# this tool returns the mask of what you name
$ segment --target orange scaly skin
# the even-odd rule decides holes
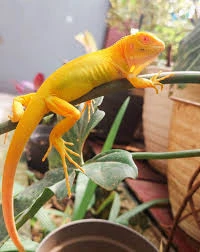
[[[74,125],[81,115],[80,111],[69,103],[86,94],[94,88],[110,81],[119,79],[126,78],[132,83],[134,87],[141,88],[151,87],[158,91],[157,85],[163,87],[157,75],[150,80],[136,77],[140,71],[157,57],[160,52],[164,50],[164,43],[153,35],[145,32],[139,32],[134,35],[130,35],[123,38],[112,46],[108,48],[79,57],[62,66],[46,79],[36,93],[15,97],[12,109],[13,115],[10,117],[12,121],[19,121],[9,148],[5,162],[4,168],[2,188],[2,202],[4,219],[7,230],[11,238],[20,252],[25,251],[19,239],[14,220],[13,200],[12,195],[15,171],[25,145],[34,129],[45,114],[51,111],[66,117],[62,121],[57,124],[52,131],[49,137],[50,146],[43,160],[47,157],[52,147],[56,148],[60,155],[65,173],[66,183],[69,196],[71,195],[66,162],[65,157],[78,168],[84,172],[80,166],[72,160],[69,154],[78,155],[65,146],[71,144],[63,141],[61,137],[66,132]],[[25,112],[23,107],[26,107]]]

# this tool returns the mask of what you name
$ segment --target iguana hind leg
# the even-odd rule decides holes
[[[54,96],[51,96],[45,99],[47,107],[49,110],[55,113],[63,116],[66,117],[57,124],[53,129],[50,134],[49,139],[49,147],[43,159],[43,161],[46,159],[52,148],[53,146],[57,150],[61,158],[64,171],[65,175],[66,183],[67,188],[69,197],[71,196],[71,191],[70,186],[67,166],[66,159],[67,158],[70,163],[71,163],[77,168],[84,172],[84,171],[79,164],[74,161],[70,156],[69,154],[71,154],[75,156],[79,156],[79,154],[73,151],[66,146],[67,145],[73,145],[73,143],[71,143],[67,142],[62,139],[62,135],[70,129],[76,122],[80,117],[80,111],[74,107],[74,106],[67,102],[66,101]]]
[[[31,93],[24,95],[20,96],[16,96],[13,100],[12,109],[12,115],[8,116],[11,121],[14,122],[18,122],[23,115],[24,113],[24,108],[27,107],[32,98],[35,96],[35,93]]]

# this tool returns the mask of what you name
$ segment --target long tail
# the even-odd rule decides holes
[[[45,113],[46,109],[45,101],[41,99],[35,97],[30,103],[27,108],[23,116],[20,120],[13,136],[7,155],[4,166],[3,178],[2,183],[2,207],[4,219],[5,224],[9,235],[12,240],[20,252],[24,252],[25,251],[19,239],[15,224],[14,216],[13,195],[13,187],[16,168],[26,143],[30,137],[30,136]]]

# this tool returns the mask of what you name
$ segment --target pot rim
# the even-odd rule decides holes
[[[181,98],[174,96],[170,96],[170,98],[171,100],[181,102],[192,105],[199,107],[200,107],[200,103],[198,102],[192,101],[188,99]]]
[[[66,224],[65,224],[58,228],[53,231],[45,237],[39,245],[36,251],[37,252],[43,245],[48,239],[56,233],[67,227],[68,227],[79,224],[86,223],[101,223],[110,225],[119,227],[126,230],[131,232],[135,235],[139,237],[146,242],[156,250],[154,251],[158,251],[157,249],[152,242],[150,242],[147,238],[136,231],[132,229],[131,228],[118,223],[113,222],[108,220],[100,219],[90,218],[92,219],[84,219],[80,220],[72,221]]]

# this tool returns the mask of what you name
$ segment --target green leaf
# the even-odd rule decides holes
[[[198,21],[198,22],[194,29],[181,41],[178,51],[177,59],[174,68],[174,70],[184,70],[191,71],[191,70],[195,71],[199,71],[200,67],[200,57],[199,53],[200,47],[199,43],[200,29],[200,21]]]
[[[15,208],[17,212],[22,211],[20,210],[25,209],[33,203],[40,195],[44,190],[45,188],[49,188],[52,187],[52,190],[57,193],[57,195],[60,199],[66,196],[67,195],[67,191],[66,189],[64,190],[57,186],[59,185],[58,181],[64,184],[64,172],[62,168],[58,168],[50,171],[46,173],[44,178],[41,180],[33,184],[27,188],[15,198]],[[70,182],[72,185],[75,176],[75,172],[74,170],[69,168]]]
[[[62,210],[52,209],[54,208],[49,208],[44,210],[50,215],[52,215],[64,218],[65,214]]]
[[[75,206],[72,219],[76,220],[80,219],[84,217],[92,201],[94,196],[93,195],[97,186],[93,181],[89,180],[89,178],[85,176],[80,173],[77,180],[76,185],[75,202]],[[124,113],[127,106],[128,101],[125,101],[121,109],[120,116],[117,116],[118,119],[113,123],[113,126],[110,131],[108,139],[107,139],[105,144],[104,151],[109,149],[111,148],[116,136],[122,118]],[[99,121],[100,116],[96,116],[96,120],[92,120],[94,121],[93,125],[96,126]],[[102,100],[100,99],[101,100],[96,99],[95,102],[96,106],[100,105],[100,104]],[[83,120],[87,120],[87,113],[85,113],[84,116]],[[89,132],[91,127],[90,126],[87,130],[87,135]]]
[[[118,217],[115,221],[115,222],[120,224],[127,225],[129,224],[129,220],[133,217],[140,213],[149,208],[154,207],[158,205],[164,205],[169,204],[169,200],[167,199],[158,199],[143,203],[137,206],[131,210],[127,212],[126,212]]]
[[[66,141],[71,141],[74,143],[73,150],[82,155],[82,149],[85,141],[91,131],[103,118],[105,114],[104,112],[99,110],[98,106],[102,103],[103,97],[101,97],[94,100],[94,112],[90,111],[90,120],[88,123],[88,108],[85,110],[80,119],[72,129],[66,133],[64,137]],[[73,220],[77,220],[83,218],[90,205],[91,205],[94,199],[94,192],[96,188],[96,184],[93,183],[95,182],[90,181],[88,177],[87,177],[83,174],[79,173],[76,183],[74,209],[72,218]],[[81,106],[83,106],[83,104],[81,104],[79,109],[81,110]],[[78,162],[78,159],[74,160]]]
[[[113,223],[116,219],[119,213],[120,209],[120,198],[119,194],[115,192],[115,196],[114,199],[109,215],[108,219],[109,221],[113,221]]]
[[[20,238],[20,241],[21,239],[23,245],[27,252],[35,252],[38,246],[38,243],[35,242],[29,239]],[[18,251],[13,242],[10,239],[4,243],[0,249],[0,252],[13,252]]]
[[[63,170],[58,168],[50,171],[45,175],[44,179],[41,180],[27,188],[21,193],[17,195],[14,201],[15,207],[15,213],[18,217],[16,222],[17,228],[20,228],[28,219],[32,218],[47,201],[55,194],[58,198],[64,198],[67,194],[67,190],[65,184],[64,174]],[[7,233],[4,225],[2,213],[2,208],[0,214],[0,240],[2,240],[6,237]],[[74,169],[69,169],[69,176],[70,184],[72,184],[75,178],[75,173]]]
[[[117,187],[120,182],[126,178],[136,178],[138,174],[137,166],[135,164],[132,159],[132,155],[128,152],[123,150],[110,150],[112,151],[105,152],[98,155],[84,164],[84,166],[85,174],[92,180],[97,184],[104,188],[108,190],[112,190]]]
[[[79,173],[76,184],[75,199],[73,217],[72,215],[72,220],[77,220],[82,219],[85,215],[85,214],[89,207],[93,204],[94,200],[94,193],[96,188],[96,184],[88,178],[88,177],[81,173]]]
[[[102,152],[107,151],[111,149],[115,140],[117,134],[123,118],[129,103],[130,99],[130,97],[128,97],[123,103],[118,112],[112,125],[110,130],[109,131],[108,135],[102,149]]]
[[[52,196],[56,195],[58,199],[61,195],[61,199],[62,198],[67,195],[67,191],[65,181],[65,179],[62,180],[49,187],[46,187],[43,192],[39,195],[33,204],[28,208],[26,210],[22,217],[20,217],[19,222],[18,220],[16,224],[17,228],[20,228],[26,221],[34,216],[39,210]],[[69,176],[70,185],[72,185],[73,182],[75,177],[75,172],[73,171]]]
[[[191,70],[195,71],[199,71],[200,67],[200,57],[199,53],[200,47],[199,43],[200,29],[200,21],[198,21],[198,22],[194,29],[188,34],[182,40],[179,46],[178,50],[177,59],[175,63],[174,70],[180,70],[191,71]],[[187,85],[183,83],[178,85],[177,84],[178,88],[183,88]]]
[[[38,212],[37,212],[35,216],[36,218],[39,222],[42,228],[45,232],[49,232],[53,231],[56,227],[56,226],[52,220],[49,213],[48,212],[45,208],[41,207]]]

